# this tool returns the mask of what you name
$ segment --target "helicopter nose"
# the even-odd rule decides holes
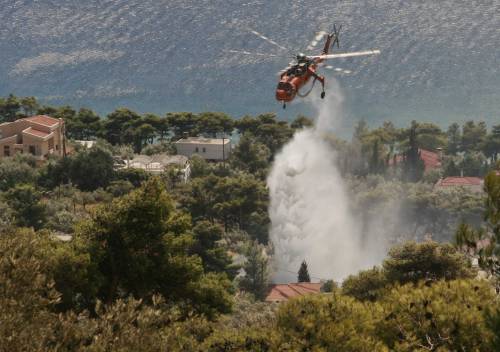
[[[292,101],[295,95],[295,90],[292,84],[288,82],[280,82],[276,90],[276,98],[278,101],[287,102]]]
[[[284,102],[289,101],[290,97],[287,92],[287,91],[279,89],[277,90],[276,91],[276,98],[278,101],[282,101]]]

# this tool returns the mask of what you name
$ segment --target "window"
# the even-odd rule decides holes
[[[10,156],[10,146],[6,145],[4,147],[4,156]]]
[[[195,149],[196,154],[197,153],[199,152],[199,148],[197,146]]]
[[[204,153],[206,153],[206,149],[204,146],[202,149],[203,154]]]
[[[36,149],[34,145],[30,145],[29,148],[29,153],[33,155],[37,154],[36,153]]]
[[[286,91],[287,92],[293,91],[293,87],[291,83],[287,82],[279,82],[278,85],[277,89]]]

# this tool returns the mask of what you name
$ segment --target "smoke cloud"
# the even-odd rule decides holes
[[[350,274],[379,263],[385,254],[387,244],[379,238],[365,239],[362,233],[363,226],[352,212],[347,189],[336,164],[337,153],[323,137],[325,132],[334,132],[340,125],[343,99],[338,86],[332,87],[331,79],[329,93],[324,102],[315,97],[308,101],[319,107],[314,127],[297,132],[292,139],[276,157],[267,182],[270,192],[271,239],[274,249],[274,282],[295,282],[300,264],[303,260],[307,261],[312,280],[327,279],[341,280]]]

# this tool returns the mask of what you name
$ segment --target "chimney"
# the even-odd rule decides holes
[[[435,150],[437,150],[439,158],[440,163],[441,162],[443,157],[443,148],[439,147]]]

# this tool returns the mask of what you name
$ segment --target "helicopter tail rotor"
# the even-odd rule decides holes
[[[337,44],[337,48],[341,47],[340,46],[339,41],[339,34],[342,28],[342,25],[339,26],[337,30],[337,28],[335,24],[333,26],[333,32],[331,35],[333,36],[332,47],[336,44]]]
[[[339,42],[339,34],[342,27],[342,25],[341,25],[337,28],[336,24],[333,25],[333,30],[331,33],[327,33],[326,40],[322,53],[324,55],[325,55],[329,54],[330,50],[337,44],[337,48],[339,48],[340,47]]]

